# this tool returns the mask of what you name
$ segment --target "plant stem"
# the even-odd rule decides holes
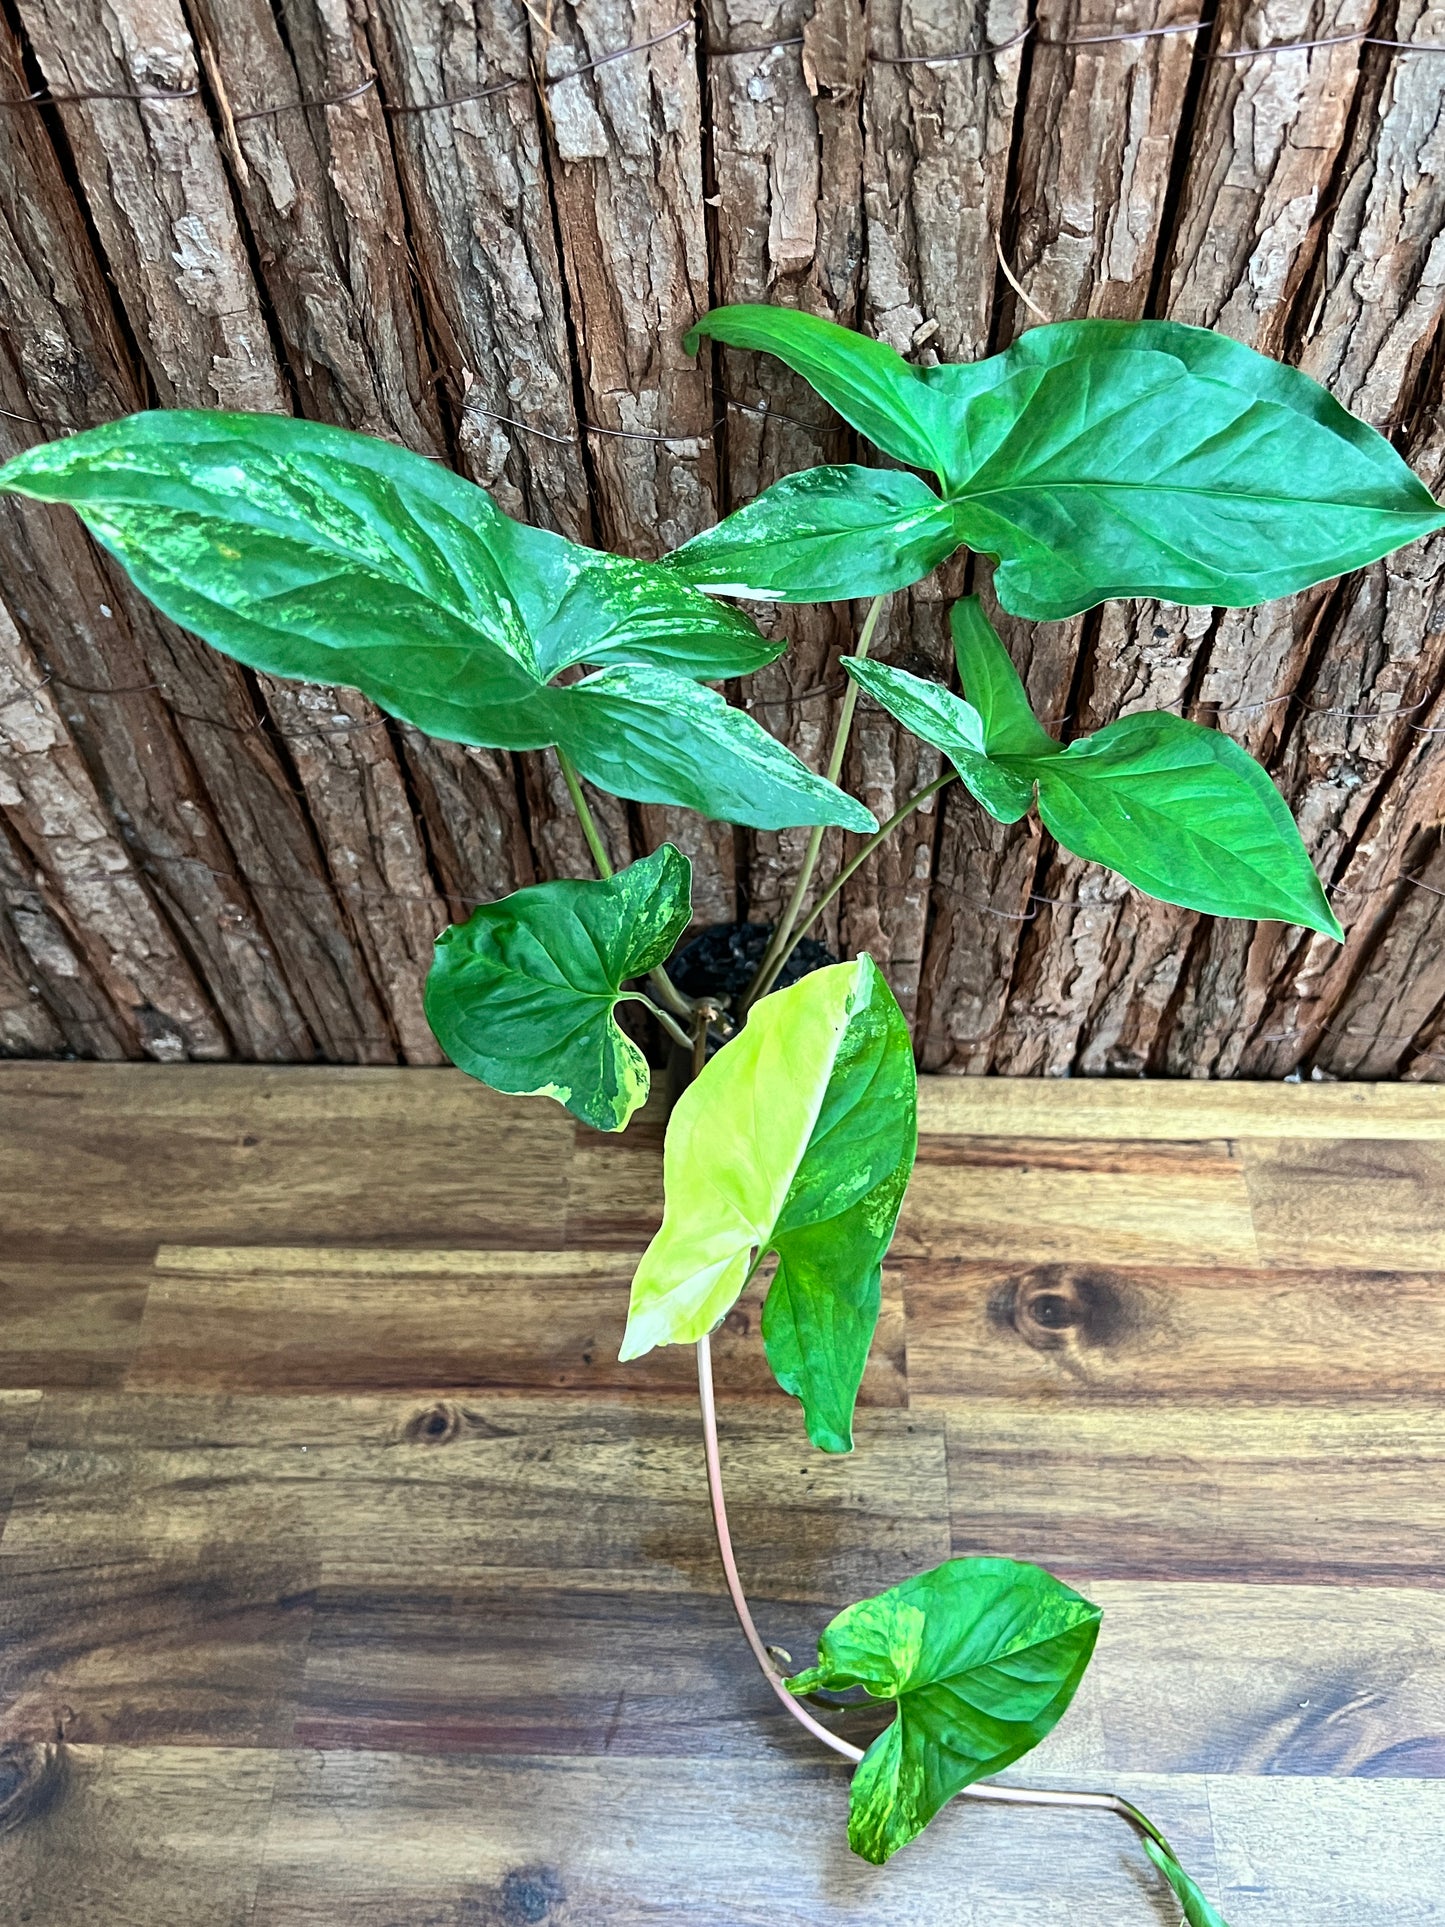
[[[641,992],[633,992],[631,998],[642,1003],[651,1013],[660,1026],[671,1038],[685,1049],[693,1049],[693,1038],[677,1021],[675,1017]]]
[[[556,751],[560,768],[585,839],[600,877],[604,880],[613,877],[614,871],[597,823],[583,792],[577,769],[559,746]],[[662,965],[649,971],[649,978],[667,1007],[676,1015],[685,1017],[691,1014],[693,1003],[673,984]],[[690,1044],[690,1038],[684,1035],[679,1040],[686,1045]]]
[[[957,772],[950,768],[932,782],[909,797],[879,829],[867,839],[849,862],[843,867],[794,932],[791,947],[802,941],[824,910],[871,854],[918,807],[956,778]],[[760,978],[755,995],[766,995],[786,964],[787,957],[779,957],[766,977]]]
[[[818,825],[812,829],[793,891],[740,1008],[740,1015],[745,1015],[748,1009],[772,984],[790,956],[795,943],[793,932],[817,863],[826,826]],[[827,781],[836,784],[842,769],[858,696],[858,684],[849,678],[842,704],[825,775]],[[886,596],[874,597],[864,621],[855,652],[857,659],[867,658]]]
[[[743,1589],[731,1542],[722,1478],[709,1336],[696,1343],[698,1379],[708,1485],[716,1537],[730,1599],[745,1638],[765,1679],[783,1706],[802,1727],[831,1750],[855,1764],[863,1758],[863,1750],[829,1729],[806,1709],[788,1688],[758,1631]],[[1115,1814],[1172,1855],[1166,1839],[1144,1814],[1117,1794],[1030,1788],[979,1782],[964,1788],[960,1797],[1001,1804],[1095,1810]]]
[[[557,746],[556,753],[561,771],[582,830],[600,877],[607,880],[615,873],[595,819],[584,795],[576,768],[563,750]]]

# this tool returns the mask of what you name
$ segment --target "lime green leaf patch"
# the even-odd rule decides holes
[[[1200,1889],[1169,1852],[1147,1836],[1144,1841],[1146,1851],[1165,1877],[1184,1909],[1184,1917],[1188,1927],[1229,1927],[1223,1917],[1207,1900]]]
[[[663,1224],[637,1268],[621,1357],[635,1358],[658,1344],[696,1342],[726,1316],[764,1255],[775,1251],[779,1262],[764,1309],[764,1338],[771,1365],[783,1388],[801,1399],[810,1437],[824,1451],[850,1450],[852,1413],[880,1306],[881,1270],[916,1151],[916,1084],[906,1022],[885,982],[868,957],[824,969],[756,1004],[742,1033],[717,1054],[679,1100],[668,1126],[664,1161],[666,1208]]]
[[[477,909],[468,922],[442,932],[424,994],[427,1017],[440,1043],[458,1067],[499,1091],[554,1097],[595,1129],[620,1132],[649,1093],[646,1058],[618,1026],[613,1015],[623,984],[665,961],[690,919],[689,861],[669,844],[656,852],[604,881],[559,881],[528,888]]]
[[[722,606],[668,568],[600,554],[509,520],[480,489],[436,463],[377,439],[291,418],[196,411],[148,412],[25,452],[0,471],[0,488],[72,505],[158,608],[229,655],[268,674],[356,686],[387,711],[438,737],[501,749],[565,748],[584,776],[624,798],[693,807],[712,817],[763,828],[830,823],[864,831],[877,826],[861,806],[815,775],[741,710],[732,709],[700,679],[744,673],[779,654],[740,611]],[[584,662],[597,673],[562,687],[549,679]]]
[[[918,1835],[942,1806],[971,1783],[1001,1771],[1044,1738],[1068,1707],[1092,1655],[1102,1614],[1099,1609],[1037,1567],[1004,1559],[955,1559],[843,1611],[826,1628],[819,1642],[819,1664],[787,1682],[794,1693],[864,1687],[871,1696],[898,1702],[895,1720],[872,1744],[854,1772],[850,1799],[849,1844],[862,1858],[879,1865]]]
[[[877,662],[843,659],[846,672],[907,727],[945,753],[979,804],[1004,823],[1019,819],[1035,795],[1042,820],[1065,850],[1112,868],[1150,896],[1206,913],[1300,924],[1335,937],[1342,935],[1288,808],[1264,770],[1226,735],[1165,712],[1137,712],[1061,749],[1033,718],[1015,668],[974,600],[955,607],[953,624],[961,679],[974,704],[939,686]]]

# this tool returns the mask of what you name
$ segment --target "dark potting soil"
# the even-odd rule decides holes
[[[764,954],[773,926],[759,923],[732,923],[707,927],[691,938],[677,951],[667,967],[674,984],[688,996],[724,998],[738,997],[746,990]],[[813,938],[804,938],[795,948],[777,983],[778,989],[789,986],[815,970],[839,961],[824,945]]]

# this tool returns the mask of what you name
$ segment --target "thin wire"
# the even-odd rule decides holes
[[[990,57],[1018,46],[1035,32],[1031,22],[1021,31],[1003,42],[989,45],[976,49],[934,54],[887,56],[869,51],[865,58],[876,64],[895,66],[928,65],[960,63]]]
[[[357,99],[376,87],[377,81],[374,73],[356,86],[339,94],[315,99],[304,99],[272,106],[232,113],[231,119],[236,124],[302,110],[328,108]]]
[[[1040,47],[1066,49],[1136,42],[1201,32],[1211,23],[1199,20],[1133,31],[1055,39],[1036,34],[1032,24],[1007,40],[973,49],[895,56],[868,50],[863,57],[867,63],[894,67],[947,65],[989,58],[1019,46],[1032,35]],[[414,102],[382,103],[385,113],[408,116],[478,102],[523,86],[554,87],[636,53],[650,49],[688,31],[696,24],[690,18],[659,34],[597,57],[565,73],[550,75],[520,74],[467,93]],[[1361,32],[1252,48],[1214,50],[1208,57],[1215,60],[1246,60],[1352,44],[1377,47],[1403,54],[1443,55],[1445,43],[1406,42]],[[136,91],[115,89],[52,91],[45,86],[24,96],[0,98],[0,110],[100,101],[165,102],[193,99],[201,93],[200,83],[185,89]],[[359,97],[377,84],[374,75],[355,88],[334,96],[253,109],[231,116],[237,123],[303,109],[332,107]],[[747,47],[706,49],[710,59],[741,58],[805,44],[801,35]]]

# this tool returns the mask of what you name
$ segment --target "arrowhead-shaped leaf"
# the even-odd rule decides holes
[[[685,581],[708,592],[792,603],[877,596],[920,580],[959,545],[952,510],[920,478],[906,471],[830,465],[784,478],[717,526],[698,535],[665,560]]]
[[[1276,920],[1312,928],[1339,939],[1342,935],[1287,807],[1265,771],[1225,734],[1160,711],[1129,715],[1034,766],[1041,819],[1061,844],[1079,856],[1108,865],[1150,895],[1208,914]]]
[[[273,674],[357,686],[386,710],[439,737],[509,750],[565,745],[588,775],[625,798],[680,804],[758,828],[824,823],[871,829],[874,820],[694,678],[742,674],[779,653],[739,611],[723,607],[664,566],[608,557],[509,521],[481,490],[437,464],[387,442],[314,423],[262,415],[169,411],[143,414],[25,452],[0,471],[0,488],[71,504],[164,613],[244,663]],[[547,679],[581,661],[603,665],[600,675],[562,689]],[[640,745],[636,773],[619,746],[634,728]]]
[[[690,863],[673,846],[668,845],[603,881],[557,881],[530,887],[477,909],[468,921],[442,932],[424,994],[428,1022],[450,1058],[464,1071],[500,1092],[552,1096],[597,1130],[621,1131],[649,1093],[649,1071],[643,1054],[621,1030],[612,1016],[626,983],[665,961],[690,919]]]
[[[805,312],[759,304],[738,304],[710,311],[685,335],[684,348],[691,355],[704,336],[729,346],[773,354],[798,373],[850,423],[879,448],[911,467],[942,473],[951,445],[949,414],[923,385],[918,372],[886,344]]]
[[[915,1837],[944,1804],[973,1782],[1000,1772],[1047,1736],[1069,1705],[1095,1648],[1101,1610],[1037,1567],[1003,1559],[955,1559],[847,1609],[830,1622],[819,1642],[819,1664],[787,1682],[794,1693],[864,1687],[871,1696],[897,1701],[896,1719],[872,1744],[853,1774],[848,1838],[855,1853],[878,1865]]]
[[[1214,332],[1169,322],[1080,321],[1032,328],[1002,354],[980,363],[915,369],[883,345],[819,319],[774,309],[724,308],[705,318],[699,330],[727,343],[772,351],[805,377],[861,432],[899,459],[938,474],[961,543],[999,558],[994,587],[1005,609],[1033,619],[1063,618],[1111,597],[1157,597],[1178,603],[1248,606],[1347,572],[1444,525],[1445,513],[1381,435],[1349,414],[1309,377]]]
[[[784,1389],[801,1398],[810,1436],[824,1451],[850,1450],[852,1413],[879,1310],[882,1266],[916,1151],[916,1086],[907,1027],[892,994],[868,957],[824,969],[756,1004],[742,1033],[717,1054],[679,1100],[669,1123],[665,1148],[666,1214],[635,1275],[622,1358],[635,1358],[658,1344],[696,1342],[726,1316],[764,1255],[776,1251],[779,1263],[764,1310],[764,1336],[770,1362]]]
[[[1059,754],[1062,748],[1037,721],[1017,669],[983,611],[979,598],[973,595],[955,602],[949,614],[960,681],[983,725],[983,747],[990,756],[1047,756]]]
[[[976,800],[1002,822],[1022,817],[1036,792],[1041,819],[1063,847],[1080,857],[1107,865],[1153,897],[1210,914],[1301,924],[1338,938],[1342,935],[1287,806],[1263,769],[1225,735],[1165,712],[1137,712],[1061,749],[1027,712],[1027,699],[1002,643],[975,605],[953,624],[964,688],[978,691],[982,708],[922,679],[871,661],[843,660],[848,673],[906,726],[947,754]]]
[[[1223,1917],[1207,1900],[1197,1885],[1168,1851],[1146,1836],[1144,1843],[1146,1851],[1165,1877],[1183,1907],[1187,1927],[1229,1927]]]

